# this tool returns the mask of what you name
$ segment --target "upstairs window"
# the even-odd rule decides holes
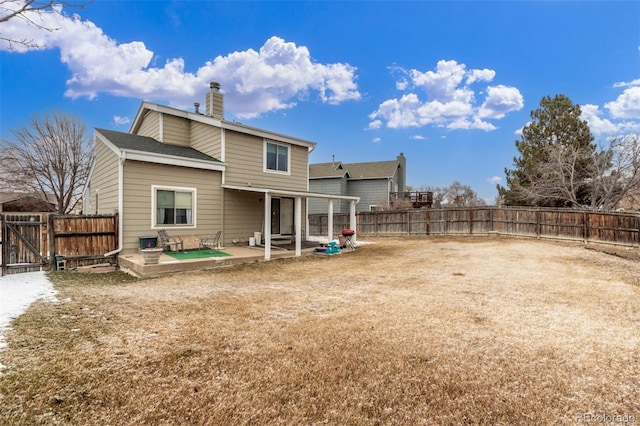
[[[285,145],[275,144],[277,143],[265,142],[265,170],[285,173],[289,173],[289,147]]]
[[[156,226],[171,225],[193,225],[194,221],[193,214],[193,206],[195,190],[182,190],[156,189]]]

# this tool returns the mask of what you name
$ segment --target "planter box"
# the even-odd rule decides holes
[[[148,248],[144,249],[139,250],[143,255],[145,264],[158,264],[160,256],[161,256],[163,252],[163,248]]]

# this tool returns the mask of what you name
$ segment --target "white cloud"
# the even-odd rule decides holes
[[[372,142],[375,143],[379,143],[381,142],[381,138],[377,137],[376,137],[372,139]]]
[[[484,81],[488,82],[492,81],[496,74],[494,70],[485,69],[481,70],[474,69],[469,72],[467,76],[466,84],[468,85],[473,83],[477,81]]]
[[[581,106],[581,119],[587,122],[592,132],[595,136],[606,135],[614,135],[639,132],[640,130],[640,121],[629,120],[619,121],[613,121],[607,118],[602,117],[603,113],[597,105],[588,104]]]
[[[402,91],[406,90],[409,85],[409,82],[405,79],[403,79],[396,82],[396,89]]]
[[[426,98],[422,99],[414,92],[405,93],[399,98],[390,99],[381,103],[376,111],[369,115],[371,121],[370,128],[374,122],[377,129],[383,125],[390,128],[424,127],[428,125],[453,129],[479,129],[487,131],[496,129],[496,127],[484,119],[500,119],[510,112],[521,109],[524,104],[523,98],[517,88],[501,85],[483,87],[486,94],[484,102],[478,107],[475,98],[476,93],[470,84],[493,81],[496,72],[488,69],[477,69],[467,70],[465,64],[460,64],[453,60],[448,61],[442,60],[437,63],[435,71],[404,70],[395,66],[393,70],[401,72],[405,75],[395,84],[398,90],[418,89],[424,91]]]
[[[324,103],[335,104],[350,100],[358,100],[361,96],[357,88],[355,73],[356,69],[348,64],[331,64],[325,65],[312,62],[308,49],[303,46],[299,47],[278,37],[271,37],[261,48],[258,53],[252,49],[241,52],[235,52],[225,56],[219,56],[199,69],[197,75],[200,81],[220,81],[226,95],[225,100],[227,107],[237,115],[246,118],[254,117],[263,112],[289,108],[295,105],[295,100],[306,96],[310,90],[316,90]]]
[[[410,136],[410,139],[415,140],[424,140],[426,139],[423,135],[417,134],[415,135]]]
[[[417,109],[421,104],[416,94],[408,94],[399,99],[391,99],[384,102],[380,105],[377,111],[369,115],[370,120],[371,118],[370,128],[372,123],[378,123],[382,124],[382,119],[387,119],[387,127],[393,128],[412,127],[417,127],[419,124],[417,113]]]
[[[129,117],[121,117],[116,115],[116,116],[113,117],[113,121],[116,126],[119,126],[129,124],[131,120],[130,119]]]
[[[605,108],[609,110],[611,114],[614,118],[640,119],[640,86],[636,86],[625,89],[621,95],[614,101],[605,104]]]
[[[496,184],[498,184],[502,182],[502,177],[498,176],[495,176],[487,178],[487,182],[488,182],[495,185]]]
[[[187,72],[183,58],[171,58],[161,68],[152,64],[154,53],[141,41],[119,43],[108,36],[91,21],[83,21],[77,16],[70,17],[60,13],[50,12],[29,16],[30,19],[42,19],[42,26],[60,29],[55,31],[42,30],[21,19],[14,19],[2,24],[2,36],[6,38],[33,40],[39,47],[31,48],[15,45],[14,52],[22,52],[32,49],[59,49],[62,62],[66,64],[72,75],[68,81],[65,95],[72,98],[85,97],[92,99],[101,93],[155,100],[167,100],[172,106],[186,107],[203,97],[210,81],[220,82],[225,96],[225,107],[240,118],[251,118],[266,112],[292,108],[298,100],[308,98],[310,92],[316,92],[323,103],[336,104],[361,98],[356,81],[356,68],[346,63],[321,64],[313,61],[308,48],[275,36],[268,39],[258,51],[251,49],[218,56],[199,67],[195,73]],[[0,50],[10,50],[7,41],[0,41]]]
[[[452,122],[447,126],[450,129],[455,129],[470,130],[475,129],[480,130],[491,131],[496,129],[496,127],[490,123],[484,121],[476,117],[471,120],[464,119],[460,119]]]
[[[635,86],[640,85],[640,77],[639,79],[635,79],[629,82],[617,82],[613,84],[614,89],[615,88],[622,87]]]
[[[371,130],[375,130],[381,128],[383,123],[382,122],[381,120],[375,120],[371,122],[370,122],[368,126],[368,129]]]
[[[597,105],[589,104],[581,105],[581,114],[580,119],[587,122],[591,131],[596,135],[605,134],[612,134],[618,132],[618,126],[614,124],[608,119],[600,117],[601,113]]]
[[[524,99],[518,89],[502,85],[492,86],[487,87],[487,94],[484,102],[478,111],[478,116],[484,118],[500,119],[510,112],[522,109],[524,105]]]
[[[527,123],[523,126],[516,130],[514,132],[515,135],[522,136],[522,134],[523,130],[526,125],[531,124],[529,123],[531,122]]]

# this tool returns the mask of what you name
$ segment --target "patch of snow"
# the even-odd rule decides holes
[[[4,334],[9,327],[10,322],[24,313],[29,306],[38,299],[48,300],[53,302],[57,301],[56,297],[56,293],[51,282],[50,282],[43,271],[8,275],[0,277],[0,349],[6,346]]]

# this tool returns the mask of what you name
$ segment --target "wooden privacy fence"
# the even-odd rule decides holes
[[[49,236],[53,241],[53,249],[50,253],[50,259],[61,259],[68,263],[77,265],[89,264],[106,259],[104,254],[115,250],[118,245],[118,219],[117,215],[71,216],[52,216],[50,220],[50,231]]]
[[[486,235],[490,232],[496,232],[504,235],[600,242],[640,246],[640,213],[607,212],[578,210],[510,207],[506,208],[492,207],[470,208],[419,209],[373,212],[360,212],[356,214],[357,233],[363,235]],[[309,215],[309,229],[311,235],[328,235],[327,224],[327,215]],[[343,229],[348,227],[349,215],[340,213],[333,216],[334,225],[333,234],[338,235]]]
[[[66,216],[44,213],[0,213],[0,227],[2,232],[0,243],[0,259],[2,275],[39,270],[44,267],[53,269],[71,262],[76,266],[93,263],[106,260],[104,254],[115,250],[118,245],[118,215]]]

